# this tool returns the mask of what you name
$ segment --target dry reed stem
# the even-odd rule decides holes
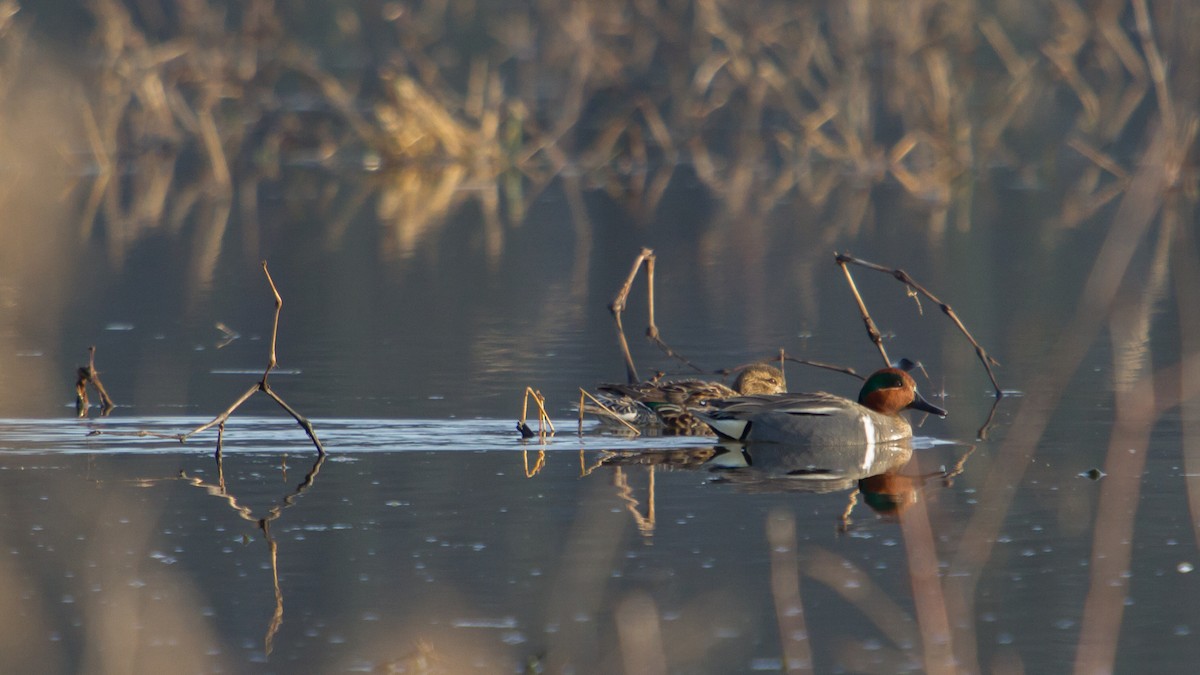
[[[616,421],[623,425],[636,435],[640,437],[641,433],[639,429],[622,418],[594,396],[582,388],[580,388],[581,397],[580,400],[580,422],[582,425],[583,413],[583,400],[585,396],[598,406],[600,413],[610,417]]]
[[[939,299],[902,270],[888,268],[840,253],[835,255],[835,260],[845,273],[853,291],[872,340],[879,349],[885,363],[889,363],[878,331],[870,317],[863,302],[854,285],[847,264],[853,264],[890,275],[902,283],[909,289],[927,298],[938,306],[968,340],[974,348],[977,356],[984,367],[993,385],[996,398],[1002,398],[1004,394],[997,381],[991,367],[999,364],[974,338],[951,307]]]
[[[309,420],[293,408],[271,389],[267,379],[270,373],[277,365],[276,350],[279,316],[282,305],[282,300],[268,270],[267,261],[262,261],[261,265],[274,297],[275,307],[269,351],[268,364],[260,381],[249,388],[227,408],[211,420],[184,433],[168,435],[145,431],[126,432],[95,430],[88,435],[102,435],[145,436],[171,438],[183,443],[193,436],[209,429],[214,426],[218,426],[218,440],[215,453],[219,459],[222,451],[225,423],[240,406],[257,392],[262,391],[279,405],[303,428],[321,456],[326,452]]]
[[[78,368],[77,373],[77,380],[75,386],[77,396],[76,403],[77,416],[82,417],[87,417],[89,403],[87,389],[89,384],[96,389],[101,401],[101,415],[106,416],[111,412],[115,405],[101,381],[98,372],[95,367],[96,346],[89,346],[88,351],[89,358],[87,366]]]
[[[1128,180],[1128,174],[1113,158],[1094,147],[1083,139],[1078,137],[1073,137],[1067,140],[1067,146],[1075,150],[1101,168],[1123,182]]]
[[[648,248],[643,248],[635,260],[626,279],[609,305],[609,309],[613,316],[617,330],[619,344],[625,361],[628,384],[635,384],[641,381],[629,349],[628,342],[624,332],[621,318],[626,306],[627,299],[633,283],[644,261],[655,258],[652,250]],[[647,291],[649,295],[653,291]]]
[[[857,305],[869,338],[879,351],[885,365],[890,365],[891,362],[882,343],[882,336],[870,315],[868,310],[858,290],[846,263],[841,260],[841,254],[836,254],[838,264],[843,272]]]
[[[1154,37],[1149,12],[1145,0],[1132,0],[1138,37],[1141,42],[1147,68],[1155,90],[1161,122],[1167,130],[1173,132],[1178,129],[1176,111],[1167,81],[1166,66]]]
[[[698,373],[706,372],[682,355],[676,352],[662,340],[655,319],[654,282],[654,269],[656,257],[651,249],[643,248],[635,259],[628,276],[609,305],[609,309],[613,316],[617,330],[619,344],[625,361],[628,384],[635,384],[641,381],[633,361],[623,327],[621,316],[625,309],[629,293],[638,272],[644,263],[646,269],[647,283],[648,323],[645,335],[668,356],[677,360]]]
[[[544,406],[544,398],[541,393],[527,386],[524,393],[521,418],[517,421],[517,428],[523,438],[529,438],[535,435],[529,428],[527,424],[528,414],[528,401],[532,397],[538,409],[538,437],[544,440],[547,435],[554,435],[555,429]],[[548,427],[549,434],[545,433]]]
[[[845,374],[856,378],[860,380],[865,380],[864,376],[856,372],[853,368],[795,357],[787,355],[784,360],[803,365]]]

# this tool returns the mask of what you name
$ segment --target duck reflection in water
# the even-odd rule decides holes
[[[969,452],[959,458],[952,469],[920,474],[901,473],[913,457],[913,444],[911,438],[887,443],[832,446],[799,445],[772,443],[747,444],[729,443],[706,447],[670,450],[608,452],[598,464],[617,468],[644,465],[651,473],[651,486],[656,468],[671,470],[706,470],[714,473],[713,483],[733,485],[740,492],[753,493],[802,492],[818,494],[849,492],[849,501],[845,510],[839,514],[839,530],[846,531],[850,525],[850,515],[859,497],[877,514],[889,520],[900,518],[906,509],[917,502],[930,481],[940,481],[941,486],[949,486],[953,477],[961,473]],[[648,504],[649,513],[654,513],[653,504]],[[653,493],[646,495],[652,501]]]
[[[749,492],[779,492],[784,491],[826,493],[853,489],[859,480],[899,470],[909,462],[912,456],[912,445],[909,438],[888,443],[833,446],[799,445],[772,443],[741,445],[732,444],[718,446],[718,450],[704,465],[716,473],[714,481],[735,484]]]

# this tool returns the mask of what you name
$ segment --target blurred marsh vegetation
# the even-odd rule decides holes
[[[947,227],[971,228],[971,194],[1010,175],[1063,196],[1058,227],[1074,227],[1113,199],[1129,182],[1135,152],[1152,126],[1167,136],[1168,188],[1195,198],[1195,167],[1185,164],[1195,132],[1198,48],[1189,37],[1200,10],[1185,2],[913,2],[909,3],[649,2],[273,2],[84,2],[85,16],[56,29],[87,46],[69,51],[33,30],[45,17],[6,0],[2,17],[6,168],[52,166],[73,194],[49,193],[78,215],[72,237],[101,236],[117,261],[140,236],[196,218],[195,273],[210,276],[232,207],[259,223],[256,197],[290,165],[311,164],[336,169],[317,178],[332,240],[362,195],[337,193],[363,187],[352,171],[376,173],[366,184],[389,236],[386,256],[406,255],[464,199],[480,199],[487,254],[499,255],[507,230],[520,226],[528,205],[551,181],[562,180],[574,190],[604,190],[636,217],[651,218],[670,183],[686,168],[734,216],[752,224],[780,204],[801,201],[814,210],[838,204],[829,227],[860,228],[872,185],[892,180],[928,206],[930,240]],[[590,236],[586,216],[573,225]]]

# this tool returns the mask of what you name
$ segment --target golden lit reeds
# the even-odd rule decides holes
[[[345,39],[361,39],[364,25],[384,20],[370,48],[391,57],[348,76],[331,73],[321,51],[288,32],[287,19],[263,2],[234,26],[217,3],[197,3],[151,35],[118,0],[91,1],[103,61],[85,95],[84,115],[97,174],[86,196],[84,214],[100,213],[113,258],[170,214],[171,188],[189,180],[205,186],[205,200],[236,198],[253,207],[256,181],[275,180],[286,153],[302,150],[319,161],[386,171],[374,185],[380,196],[379,214],[392,233],[384,253],[405,258],[467,199],[483,204],[487,256],[493,260],[503,249],[505,228],[519,225],[529,201],[563,174],[584,176],[584,186],[603,189],[643,219],[653,216],[667,187],[686,164],[729,214],[749,215],[753,224],[792,196],[819,207],[838,191],[860,206],[844,209],[839,227],[855,230],[866,216],[861,189],[891,181],[928,206],[931,237],[938,237],[952,213],[958,228],[968,230],[975,181],[988,182],[991,167],[1006,166],[1031,179],[1051,170],[1072,187],[1061,221],[1075,224],[1112,200],[1128,183],[1118,147],[1137,131],[1128,125],[1150,89],[1169,125],[1176,116],[1170,63],[1185,63],[1195,50],[1179,39],[1157,40],[1148,29],[1152,11],[1136,2],[1139,29],[1131,35],[1111,5],[1089,14],[1071,0],[1055,2],[1048,23],[1033,26],[981,7],[933,0],[856,6],[708,0],[691,6],[615,1],[585,6],[546,2],[529,9],[502,7],[478,16],[457,0],[413,9],[391,8],[380,18],[347,8],[334,28]],[[1016,150],[1063,134],[1031,108],[1052,105],[1053,81],[1061,81],[1081,111],[1063,142],[1089,160],[1079,167],[1045,165],[1047,155]],[[325,108],[303,113],[287,109],[281,96],[297,88],[315,97]],[[203,158],[208,170],[183,179],[176,164],[185,151]],[[458,31],[480,36],[468,53],[453,57]],[[375,82],[373,99],[359,97],[365,82]],[[249,182],[232,177],[257,164]],[[223,226],[205,226],[219,241]],[[214,262],[199,264],[201,279]]]

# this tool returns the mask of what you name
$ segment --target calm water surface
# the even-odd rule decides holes
[[[671,667],[692,672],[775,671],[810,658],[818,671],[921,671],[922,622],[936,621],[918,601],[922,548],[951,551],[928,561],[951,597],[957,578],[953,547],[980,509],[980,493],[994,443],[962,444],[923,435],[897,455],[889,485],[873,484],[831,457],[847,478],[799,472],[786,458],[802,451],[769,445],[747,468],[739,452],[694,439],[626,438],[602,433],[589,422],[581,436],[568,429],[544,444],[517,441],[508,421],[318,419],[317,428],[330,453],[321,461],[291,420],[247,416],[230,423],[221,465],[212,457],[213,432],[182,445],[158,439],[86,435],[88,430],[180,432],[207,420],[196,417],[127,417],[84,423],[68,420],[6,420],[0,423],[6,568],[14,581],[8,622],[22,646],[5,658],[67,671],[115,668],[250,672],[413,671],[435,662],[445,671],[517,672],[528,666],[591,673],[619,670],[630,639],[618,626],[623,621],[657,633]],[[1048,446],[1058,460],[1036,462],[999,529],[969,612],[950,614],[955,635],[974,635],[982,663],[1000,662],[1016,653],[1050,671],[1071,664],[1088,587],[1091,517],[1103,483],[1078,475],[1090,466]],[[1197,609],[1172,599],[1193,592],[1197,557],[1179,515],[1186,506],[1178,462],[1159,456],[1147,464],[1146,479],[1160,485],[1142,508],[1124,602],[1132,627],[1124,637],[1148,649],[1131,668],[1163,669],[1196,651]],[[889,508],[879,495],[918,500],[919,509]],[[1155,433],[1157,448],[1180,442],[1176,432]],[[800,467],[822,461],[810,453]]]

